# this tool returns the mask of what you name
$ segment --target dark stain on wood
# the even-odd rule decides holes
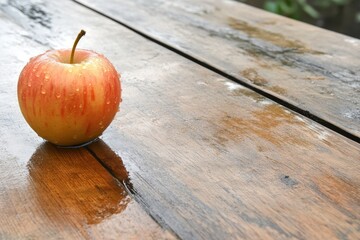
[[[255,85],[260,86],[264,86],[268,84],[268,81],[264,78],[258,74],[258,73],[255,69],[251,68],[248,68],[240,72],[240,74],[255,84]]]
[[[280,95],[285,95],[287,94],[287,90],[286,89],[279,86],[273,86],[266,88],[269,89],[271,91],[276,93]]]
[[[234,95],[239,96],[244,96],[244,95],[251,98],[256,102],[264,101],[266,98],[262,95],[259,94],[255,92],[245,88],[240,88],[242,89],[237,89],[233,91],[232,91]]]
[[[294,179],[287,175],[282,175],[280,178],[281,182],[285,184],[286,186],[293,187],[297,185],[298,183],[298,181]]]
[[[249,23],[230,17],[228,20],[228,25],[232,28],[246,33],[249,37],[263,40],[272,44],[280,47],[286,49],[290,49],[294,52],[299,53],[321,54],[325,54],[324,53],[307,48],[303,43],[297,40],[291,40],[287,38],[281,34],[268,31],[263,28],[259,28],[249,24]]]
[[[305,78],[305,80],[314,81],[321,81],[327,79],[323,76],[315,75],[314,76],[310,76]]]
[[[44,3],[41,2],[37,3],[19,4],[18,1],[10,0],[7,2],[11,6],[17,9],[18,10],[30,19],[46,28],[51,29],[51,14],[47,13],[44,6]]]

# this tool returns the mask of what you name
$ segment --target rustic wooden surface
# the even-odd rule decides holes
[[[23,22],[24,26],[19,22],[20,18],[12,19],[14,13],[22,14],[7,5],[1,5],[0,14],[0,28],[2,33],[0,37],[0,68],[3,73],[1,80],[0,97],[0,239],[129,239],[141,239],[145,237],[151,239],[171,239],[175,238],[169,231],[159,226],[127,192],[125,188],[106,171],[90,152],[85,149],[60,149],[42,141],[27,125],[22,117],[18,106],[16,93],[17,79],[21,69],[29,58],[46,50],[50,46],[37,39],[31,38],[33,33],[26,30],[26,24],[30,27],[33,20]],[[118,170],[123,173],[124,180],[128,179],[127,171],[122,164],[121,160],[104,142],[98,141],[91,146],[100,149],[116,161]],[[25,11],[37,8],[37,14],[43,5],[31,5],[26,5]]]
[[[1,3],[0,22],[3,32],[0,37],[3,53],[0,57],[2,68],[7,70],[0,90],[1,106],[0,184],[1,233],[6,238],[24,236],[57,237],[61,229],[69,236],[87,237],[89,231],[96,238],[105,236],[116,239],[126,230],[130,236],[145,238],[172,238],[170,231],[182,239],[290,239],[358,239],[360,235],[360,175],[360,145],[261,96],[137,35],[114,22],[70,1],[57,2],[48,0],[34,3],[15,2]],[[74,37],[82,27],[89,32],[79,45],[105,54],[123,75],[123,102],[119,113],[110,128],[104,133],[102,142],[77,150],[59,150],[41,142],[27,126],[17,107],[15,89],[18,74],[29,57],[50,48],[58,48],[71,45]],[[66,179],[69,175],[80,181],[75,189],[69,188],[74,181],[58,183],[57,179]],[[93,199],[94,205],[83,208],[81,200]],[[56,198],[63,190],[67,197],[70,192],[79,197]],[[125,188],[117,184],[108,174],[114,175]],[[82,192],[80,187],[87,187],[94,195]],[[112,204],[118,201],[123,203],[112,209]],[[47,161],[50,157],[55,159],[59,164]],[[163,228],[158,227],[152,219],[156,220]],[[100,223],[86,221],[95,221],[104,217]],[[102,193],[109,197],[102,199]],[[99,189],[107,189],[105,194]],[[152,218],[143,213],[148,212]]]
[[[102,0],[76,0],[101,12],[199,60],[206,63],[227,74],[258,89],[262,90],[303,110],[305,114],[310,113],[354,135],[360,138],[360,40],[341,35],[262,11],[235,1],[223,0],[177,0],[173,1],[159,0],[150,1],[144,0],[127,1],[123,0],[108,0],[105,5]]]

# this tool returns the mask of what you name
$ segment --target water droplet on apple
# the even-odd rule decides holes
[[[106,103],[108,106],[110,104],[110,100],[109,99]]]
[[[61,96],[62,95],[58,93],[57,95],[56,93],[56,98],[60,98]]]
[[[76,88],[76,92],[79,92],[79,88]]]
[[[48,80],[50,78],[49,74],[46,73],[45,75],[45,79]]]
[[[80,109],[83,107],[81,103],[79,106]]]
[[[45,95],[46,93],[46,92],[43,88],[41,91],[41,94]]]
[[[31,82],[28,82],[27,86],[28,84],[28,87],[31,87]]]
[[[86,65],[84,65],[83,64],[82,69],[86,69]]]

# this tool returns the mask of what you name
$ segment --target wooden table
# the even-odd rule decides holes
[[[14,1],[0,0],[0,64],[2,72],[0,94],[0,239],[273,239],[360,239],[360,41],[275,15],[229,0],[151,0],[107,0],[52,1],[48,0]],[[77,32],[83,28],[88,33],[78,46],[105,54],[122,74],[123,100],[120,110],[111,126],[105,131],[100,141],[79,149],[62,149],[45,142],[36,135],[25,122],[19,110],[16,93],[17,79],[22,68],[30,57],[41,53],[48,49],[69,48]]]

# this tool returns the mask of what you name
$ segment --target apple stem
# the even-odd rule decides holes
[[[74,56],[76,47],[79,41],[86,33],[86,31],[82,30],[81,30],[76,39],[75,40],[75,41],[72,48],[70,60],[70,64],[73,64]]]

